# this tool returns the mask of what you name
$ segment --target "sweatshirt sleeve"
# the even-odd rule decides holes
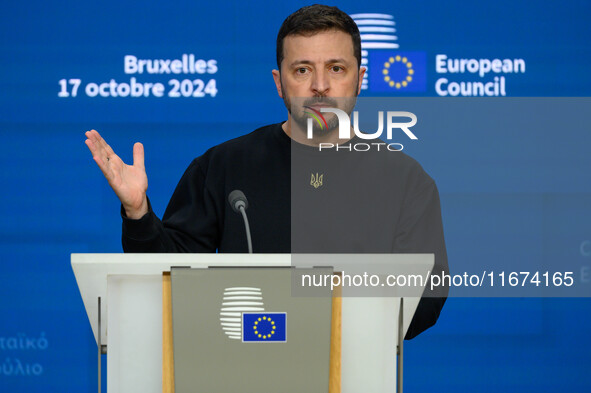
[[[122,243],[124,252],[135,253],[184,253],[215,252],[217,248],[219,233],[216,216],[218,215],[214,200],[206,185],[207,179],[205,171],[201,168],[197,158],[187,169],[178,184],[164,214],[162,221],[153,212],[150,202],[148,201],[149,212],[138,220],[128,219],[122,207]]]
[[[419,179],[411,189],[416,191],[408,193],[405,199],[400,216],[397,234],[395,240],[396,251],[402,253],[433,253],[435,257],[435,262],[431,273],[440,275],[443,271],[448,272],[448,264],[443,231],[439,194],[435,182],[421,169],[421,174],[413,179]],[[424,292],[405,338],[411,339],[435,324],[446,300],[449,288],[436,288],[431,292],[428,285]]]

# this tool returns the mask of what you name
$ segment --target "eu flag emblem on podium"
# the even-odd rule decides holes
[[[286,313],[277,313],[271,312],[269,313],[243,313],[242,318],[243,342],[286,342]]]
[[[403,52],[388,50],[371,50],[369,54],[368,65],[369,90],[372,92],[403,93],[408,92],[422,92],[426,91],[426,52]]]

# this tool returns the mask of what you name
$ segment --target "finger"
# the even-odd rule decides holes
[[[95,130],[91,130],[86,132],[86,136],[90,139],[94,141],[95,143],[99,144],[102,138],[99,133]]]
[[[115,154],[112,148],[107,143],[97,132],[98,137],[102,147],[104,148],[107,155],[115,155]]]
[[[95,130],[90,130],[92,131],[89,131],[92,136],[92,140],[105,151],[102,152],[107,155],[107,156],[115,154],[112,148],[107,143],[103,137]]]
[[[90,150],[93,155],[93,158],[97,158],[96,157],[100,158],[102,164],[105,164],[109,159],[110,157],[111,159],[117,156],[113,155],[109,155],[102,146],[102,145],[96,142],[95,140],[91,139],[87,139],[85,142],[87,146]]]
[[[102,138],[99,132],[93,129],[89,131],[88,130],[87,134],[91,135],[91,139],[92,139],[98,142],[98,140],[99,142]]]
[[[144,159],[144,148],[142,144],[138,142],[134,144],[133,151],[133,166],[136,166],[144,170],[145,170]]]
[[[94,157],[96,156],[100,156],[100,149],[92,139],[86,139],[85,142],[86,145]]]
[[[96,152],[101,158],[104,163],[113,163],[113,161],[124,163],[121,160],[113,150],[100,135],[96,130],[90,131],[92,136],[92,140],[94,144],[97,148]]]
[[[101,142],[100,134],[94,130],[92,130],[85,133],[87,137],[87,145],[93,154],[94,155],[106,156],[107,154]]]
[[[100,149],[97,148],[95,143],[90,139],[86,139],[85,143],[91,152],[93,156],[94,161],[95,161],[105,176],[106,176],[105,170],[106,171],[107,170],[105,160],[104,162],[103,157],[104,155],[100,153]]]
[[[116,174],[112,167],[114,165],[106,165],[111,160],[118,159],[113,163],[118,168],[119,157],[114,154],[109,155],[105,150],[103,143],[101,143],[102,138],[100,136],[94,129],[86,133],[88,139],[84,142],[93,154],[93,159],[109,183],[113,187],[112,183],[116,175]]]

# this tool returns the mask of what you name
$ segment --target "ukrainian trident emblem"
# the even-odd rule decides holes
[[[310,185],[317,189],[323,185],[323,174],[319,175],[321,174],[316,173],[315,176],[312,172],[311,177]]]

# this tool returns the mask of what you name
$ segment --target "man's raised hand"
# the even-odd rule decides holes
[[[92,130],[85,133],[87,139],[85,143],[91,152],[94,160],[97,164],[112,188],[120,200],[128,217],[134,219],[139,219],[148,212],[148,207],[146,194],[148,182],[144,164],[144,152],[143,145],[139,142],[134,144],[133,151],[133,165],[127,165],[116,155],[112,149],[100,135],[97,131]]]

